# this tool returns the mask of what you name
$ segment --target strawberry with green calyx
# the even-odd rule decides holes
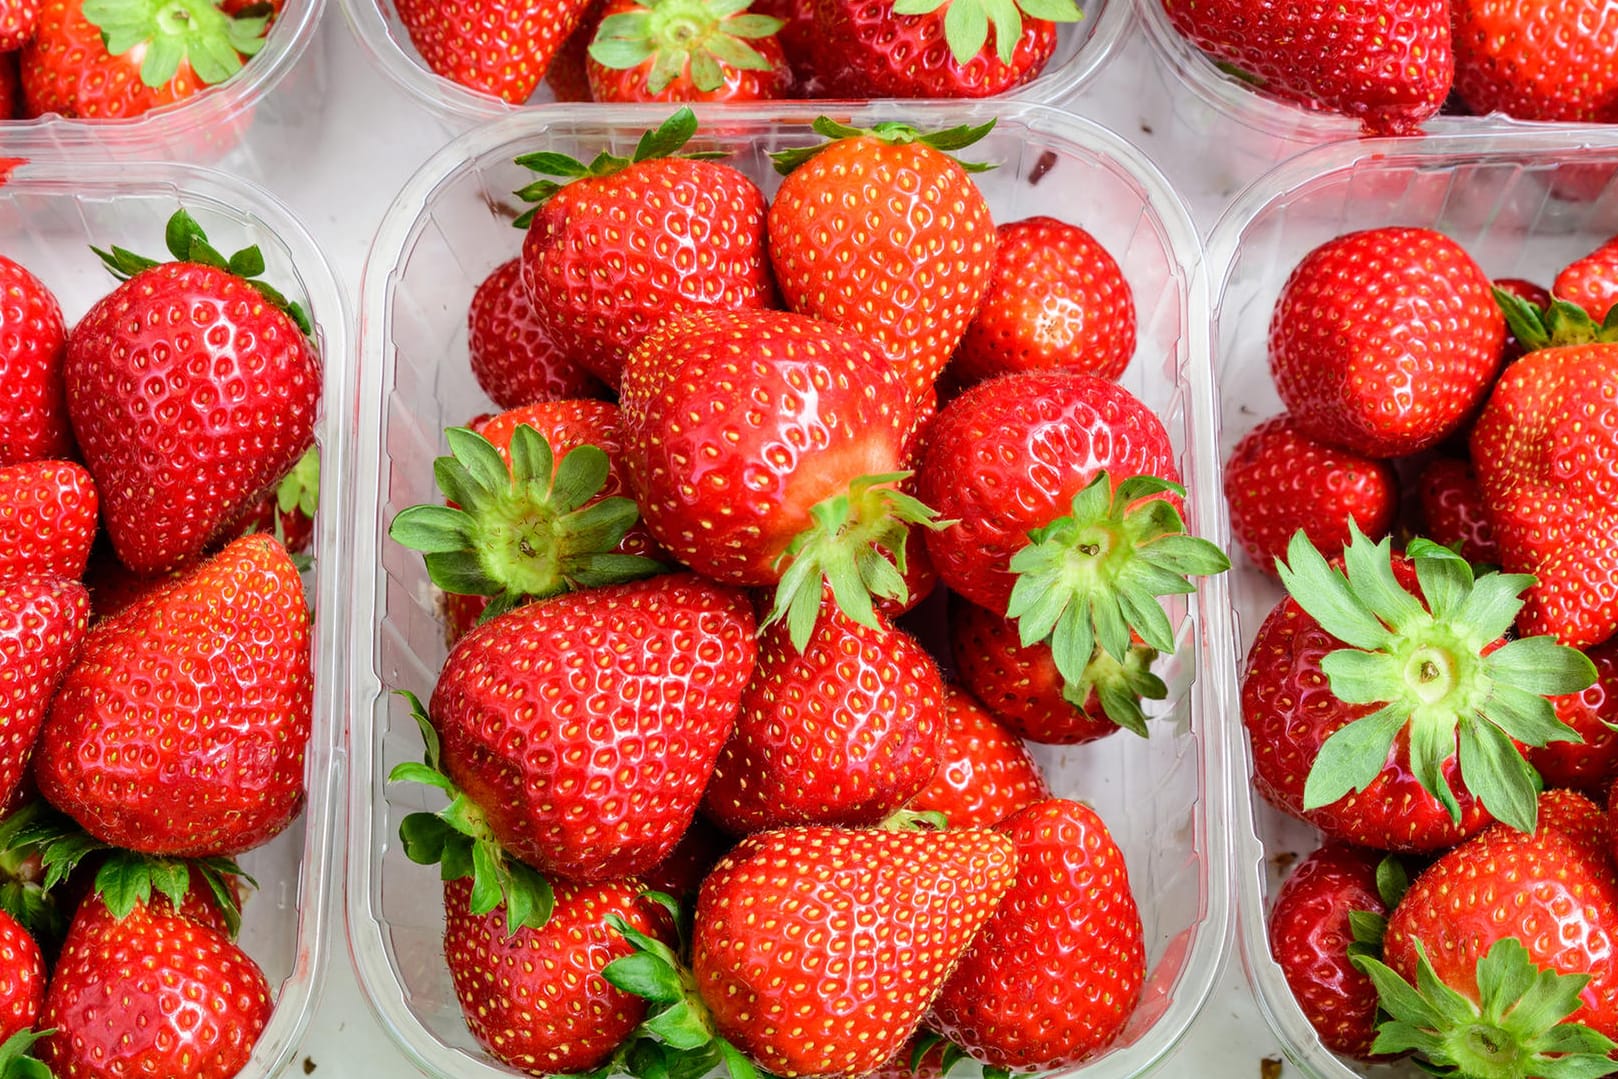
[[[998,4],[981,0],[895,0],[892,11],[898,15],[932,15],[945,7],[944,13],[940,16],[950,53],[958,64],[966,64],[984,49],[992,29],[994,37],[994,54],[1002,64],[1012,64],[1017,43],[1023,35],[1023,16],[1058,23],[1079,22],[1084,14],[1072,0],[1018,0],[1014,3]]]
[[[1541,307],[1497,285],[1494,289],[1494,296],[1514,337],[1527,352],[1572,345],[1618,342],[1618,307],[1609,309],[1602,320],[1595,319],[1582,307],[1558,296],[1552,298],[1547,306]]]
[[[483,622],[528,600],[553,596],[569,590],[619,583],[660,572],[665,567],[650,558],[616,552],[620,544],[640,518],[634,500],[620,496],[599,498],[612,467],[608,454],[595,445],[577,445],[557,460],[550,441],[531,425],[516,426],[505,458],[485,436],[466,428],[448,428],[445,433],[452,454],[435,460],[434,473],[441,491],[454,505],[418,505],[399,512],[388,530],[395,542],[424,553],[429,578],[446,593],[493,596],[482,617]]]
[[[595,101],[665,100],[755,100],[785,96],[792,77],[776,35],[786,20],[748,11],[750,0],[613,0],[589,49],[588,76]]]

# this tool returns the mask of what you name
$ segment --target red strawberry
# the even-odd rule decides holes
[[[987,133],[990,125],[924,134],[903,125],[885,125],[879,130],[856,129],[822,117],[813,126],[831,142],[776,154],[776,168],[787,174],[768,210],[769,254],[785,302],[793,311],[834,323],[878,346],[893,361],[914,402],[923,400],[938,377],[991,284],[997,238],[987,203],[966,168],[943,150],[963,148]]]
[[[156,264],[123,251],[105,258],[126,280],[92,308],[71,332],[64,368],[69,412],[77,442],[100,493],[103,522],[120,559],[139,573],[157,573],[195,560],[209,544],[225,536],[247,507],[282,478],[312,444],[322,373],[301,310],[250,277],[263,269],[262,256],[252,247],[231,259],[248,277],[221,268],[226,259],[210,247],[197,224],[182,209],[169,221],[168,240],[178,262]],[[194,256],[211,262],[183,261]]]
[[[296,554],[307,550],[312,542],[319,495],[319,452],[312,447],[276,486],[274,490],[261,498],[244,517],[240,532],[265,532],[276,536],[290,553]],[[227,531],[236,532],[236,526]]]
[[[1051,798],[1023,809],[994,828],[1016,842],[1017,880],[976,938],[938,997],[927,1023],[990,1067],[1039,1071],[1069,1067],[1102,1051],[1118,1037],[1139,1000],[1146,973],[1144,931],[1121,851],[1095,811],[1078,802]]]
[[[1444,104],[1454,72],[1449,5],[1445,0],[1411,0],[1397,9],[1323,2],[1296,3],[1277,8],[1254,0],[1218,0],[1212,4],[1185,0],[1162,0],[1173,25],[1201,50],[1238,69],[1267,92],[1309,107],[1323,108],[1360,119],[1369,134],[1412,134]]]
[[[1425,536],[1437,543],[1454,548],[1469,561],[1479,564],[1499,564],[1500,554],[1471,462],[1455,458],[1436,458],[1422,471],[1418,486]]]
[[[1558,717],[1580,736],[1582,742],[1555,742],[1528,751],[1527,757],[1549,787],[1576,787],[1596,794],[1604,791],[1614,777],[1618,777],[1618,639],[1585,650],[1597,670],[1597,681],[1582,692],[1551,698]]]
[[[741,8],[732,0],[610,0],[602,23],[590,47],[587,73],[593,100],[605,102],[663,101],[667,102],[764,100],[785,97],[791,88],[792,74],[780,42],[774,37],[784,21]]]
[[[99,497],[90,473],[74,462],[57,460],[34,460],[0,468],[0,579],[21,574],[41,574],[73,579],[83,577],[96,534]]]
[[[1499,113],[1521,120],[1603,123],[1618,121],[1618,59],[1611,46],[1618,29],[1618,14],[1599,0],[1452,0],[1451,9],[1455,58],[1454,89],[1475,115]]]
[[[535,91],[557,51],[583,18],[590,0],[562,0],[555,2],[525,0],[393,0],[411,41],[431,71],[464,87],[499,98],[511,104],[524,104]]]
[[[1456,430],[1485,398],[1503,357],[1505,322],[1492,298],[1490,281],[1457,243],[1428,229],[1384,228],[1342,235],[1314,249],[1299,262],[1283,288],[1270,322],[1269,363],[1281,399],[1302,434],[1371,457],[1399,457],[1434,445]]]
[[[36,748],[34,767],[43,794],[101,841],[148,853],[196,858],[234,854],[261,844],[285,828],[302,805],[304,785],[304,749],[309,737],[313,699],[309,615],[300,578],[288,554],[273,538],[256,533],[237,540],[184,577],[96,624],[62,683]]]
[[[6,432],[0,443],[0,467],[40,458],[64,458],[72,455],[73,445],[67,415],[62,366],[67,341],[63,318],[55,297],[34,275],[14,261],[0,255],[0,382],[5,392],[0,395],[0,429]],[[0,120],[12,115],[0,102]]]
[[[1551,290],[1555,297],[1578,306],[1597,323],[1602,322],[1618,300],[1618,237],[1609,240],[1590,253],[1572,262],[1557,275]],[[1618,119],[1618,83],[1614,83],[1614,117]],[[1615,32],[1618,32],[1618,22],[1615,22]]]
[[[775,296],[764,245],[765,202],[757,186],[740,171],[722,164],[677,155],[698,127],[694,114],[684,107],[658,129],[643,136],[631,161],[603,153],[588,166],[554,153],[540,152],[519,157],[518,164],[541,173],[572,178],[563,187],[551,180],[539,180],[519,193],[539,205],[518,221],[528,226],[522,254],[522,278],[537,317],[549,327],[558,346],[615,388],[626,355],[663,320],[675,315],[710,309],[739,309],[773,307]]]
[[[61,679],[75,659],[87,628],[90,600],[84,587],[75,581],[49,577],[16,577],[0,581],[0,804],[9,801],[23,779],[36,740]]]
[[[477,287],[469,308],[469,351],[472,372],[481,389],[503,410],[542,401],[605,396],[605,387],[558,346],[544,322],[535,314],[521,279],[521,259],[511,259],[498,267]]]
[[[8,0],[0,10],[0,53],[13,52],[22,48],[36,33],[42,0]]]
[[[1050,792],[1042,773],[1020,738],[1003,726],[966,691],[946,683],[943,709],[944,731],[939,766],[932,780],[907,806],[912,810],[942,813],[951,827],[977,828],[990,827],[1028,805],[1049,797]]]
[[[1112,255],[1086,230],[1049,217],[1033,217],[999,226],[994,276],[989,290],[961,340],[949,370],[963,386],[1002,374],[1051,367],[1073,368],[1116,381],[1134,355],[1136,340],[1136,317],[1131,289]]]
[[[587,74],[588,50],[594,38],[607,4],[606,0],[592,0],[580,22],[556,53],[546,70],[544,81],[557,102],[588,102],[592,100]]]
[[[878,618],[876,628],[865,627],[839,611],[828,593],[811,635],[801,648],[792,643],[787,625],[777,622],[761,635],[756,665],[731,736],[719,756],[703,799],[703,812],[727,831],[739,834],[799,824],[874,825],[882,822],[926,785],[938,767],[943,689],[935,663],[915,640]]]
[[[31,934],[8,912],[0,910],[0,1045],[4,1045],[17,1033],[33,1029],[44,1004],[47,982],[46,965],[40,948]],[[0,1048],[0,1062],[5,1060],[6,1048]]]
[[[1355,520],[1363,532],[1375,539],[1386,535],[1394,524],[1399,502],[1397,474],[1389,464],[1318,442],[1302,433],[1289,416],[1278,416],[1259,425],[1239,440],[1226,466],[1224,484],[1233,533],[1255,566],[1272,575],[1293,534],[1302,528],[1313,544],[1329,558],[1338,556],[1349,539],[1348,521]]]

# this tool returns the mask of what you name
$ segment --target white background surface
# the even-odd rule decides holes
[[[271,166],[265,185],[291,205],[328,254],[354,315],[360,277],[369,241],[389,202],[414,167],[446,141],[444,133],[360,52],[335,6],[328,7],[316,50],[323,51],[328,83],[327,107],[309,121],[309,143],[297,157]],[[1149,52],[1133,27],[1127,44],[1086,92],[1068,104],[1079,113],[1102,122],[1139,144],[1164,168],[1190,202],[1198,226],[1205,234],[1243,177],[1220,174],[1190,138],[1180,105],[1163,91]],[[373,1018],[355,982],[342,929],[343,900],[339,894],[333,901],[333,939],[328,942],[325,988],[301,1048],[284,1074],[318,1077],[407,1077],[417,1074]],[[1157,1074],[1176,1079],[1257,1079],[1263,1058],[1282,1058],[1275,1039],[1263,1022],[1242,977],[1233,942],[1231,960],[1192,1033]],[[1218,138],[1218,130],[1204,130],[1200,138]]]

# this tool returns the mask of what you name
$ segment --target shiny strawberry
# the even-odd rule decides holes
[[[96,535],[99,497],[89,472],[70,460],[36,460],[0,467],[0,580],[18,574],[41,574],[73,579],[83,577]]]
[[[1602,123],[1618,121],[1618,57],[1611,44],[1618,33],[1618,13],[1598,0],[1451,0],[1455,60],[1454,89],[1475,115],[1498,113],[1520,120]]]
[[[987,828],[1051,794],[1044,777],[1024,743],[971,696],[957,685],[944,685],[943,730],[939,766],[931,781],[909,803],[907,809],[941,813],[952,828]]]
[[[1618,236],[1566,266],[1555,278],[1551,291],[1555,298],[1570,302],[1582,309],[1595,322],[1602,322],[1618,301]],[[1615,84],[1614,106],[1618,108],[1618,84]],[[1614,23],[1614,30],[1618,33],[1618,22]]]
[[[1578,742],[1555,742],[1528,751],[1527,758],[1539,773],[1547,786],[1576,788],[1596,794],[1603,792],[1618,774],[1618,639],[1584,650],[1598,672],[1596,682],[1580,693],[1551,698],[1558,718],[1574,730],[1582,740]]]
[[[495,269],[476,289],[469,308],[469,349],[471,370],[479,386],[503,410],[542,401],[605,396],[605,387],[556,343],[544,321],[536,315],[521,280],[521,259],[510,260]]]
[[[646,334],[668,317],[704,310],[774,307],[775,293],[765,250],[765,202],[757,186],[736,168],[680,153],[698,126],[693,112],[683,107],[659,128],[644,135],[629,160],[602,152],[588,165],[546,150],[522,156],[517,163],[538,173],[563,177],[564,183],[540,179],[518,193],[537,206],[517,220],[528,228],[522,252],[522,278],[537,317],[548,325],[558,346],[616,389],[624,359]]]
[[[24,778],[32,749],[63,675],[74,662],[88,625],[89,595],[80,583],[62,578],[18,576],[0,580],[0,804],[9,800]]]
[[[1239,439],[1225,468],[1224,485],[1233,533],[1253,564],[1272,576],[1293,534],[1302,528],[1313,544],[1329,557],[1337,557],[1349,539],[1348,521],[1353,520],[1371,538],[1381,538],[1392,529],[1399,505],[1398,478],[1391,465],[1319,442],[1302,433],[1288,416],[1278,416],[1261,424]]]
[[[0,426],[6,437],[0,440],[0,467],[40,458],[64,458],[72,455],[73,445],[67,415],[62,369],[67,336],[61,310],[53,294],[37,277],[13,260],[0,256],[0,387]],[[0,120],[11,115],[0,106]]]
[[[469,89],[494,96],[510,104],[523,104],[533,94],[558,50],[585,15],[590,0],[561,0],[557,3],[526,0],[392,0],[412,44],[433,72]]]
[[[42,0],[9,0],[0,11],[0,53],[13,52],[22,48],[36,33]]]
[[[1298,263],[1283,288],[1270,322],[1269,365],[1281,400],[1300,431],[1316,440],[1372,457],[1398,457],[1435,445],[1457,429],[1485,398],[1502,361],[1506,322],[1493,301],[1490,281],[1461,247],[1444,235],[1427,229],[1383,228],[1342,235],[1315,248]]]
[[[787,96],[792,86],[792,73],[781,45],[775,36],[784,20],[750,11],[730,0],[610,0],[600,27],[590,47],[587,74],[593,100],[604,102],[663,101],[667,102],[768,100]]]
[[[32,1031],[43,1008],[47,984],[46,964],[39,945],[27,929],[8,912],[0,909],[0,1064],[9,1063],[7,1042],[20,1032]]]
[[[1437,457],[1422,470],[1418,483],[1418,493],[1423,519],[1423,535],[1437,543],[1457,549],[1467,560],[1477,564],[1499,565],[1500,554],[1473,467],[1469,461],[1456,458]]]
[[[994,276],[990,288],[966,330],[949,368],[952,375],[963,386],[1001,374],[1051,367],[1071,368],[1114,380],[1120,377],[1135,353],[1136,317],[1132,291],[1114,257],[1085,229],[1048,217],[1032,217],[999,226]]]

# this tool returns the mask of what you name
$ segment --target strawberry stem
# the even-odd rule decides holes
[[[698,91],[711,92],[724,83],[723,65],[742,70],[769,70],[771,64],[746,41],[772,36],[786,24],[781,18],[746,12],[751,0],[646,0],[641,7],[604,18],[589,49],[589,56],[605,67],[617,70],[630,70],[652,62],[645,84],[651,93],[659,93],[686,71]]]
[[[913,16],[931,14],[948,3],[944,18],[945,39],[957,64],[965,65],[980,54],[986,44],[991,26],[995,34],[995,55],[1002,64],[1012,64],[1017,45],[1023,34],[1023,15],[1050,22],[1077,22],[1084,16],[1073,0],[893,0],[894,14]]]
[[[848,139],[867,137],[892,145],[923,144],[947,154],[953,158],[953,151],[972,145],[988,134],[995,126],[995,119],[976,126],[963,125],[928,133],[904,123],[889,121],[879,123],[870,128],[851,127],[822,114],[813,122],[812,129],[829,141],[810,146],[790,148],[770,154],[775,170],[782,175],[787,175],[834,143]],[[955,161],[968,172],[984,172],[997,167],[991,163]]]
[[[262,47],[269,19],[263,15],[233,18],[219,10],[217,0],[83,0],[82,11],[85,19],[101,31],[107,53],[118,57],[142,47],[140,80],[151,89],[164,86],[174,79],[182,63],[188,64],[201,82],[208,86],[224,81],[242,67],[244,57],[255,55]]]
[[[48,1066],[32,1055],[33,1045],[47,1036],[57,1032],[56,1027],[43,1030],[21,1029],[0,1044],[0,1079],[53,1079],[54,1074]]]
[[[1512,333],[1526,351],[1592,343],[1610,343],[1618,341],[1618,306],[1609,311],[1604,321],[1598,324],[1581,308],[1567,301],[1553,298],[1549,307],[1542,309],[1529,301],[1499,287],[1494,287],[1494,296]]]

